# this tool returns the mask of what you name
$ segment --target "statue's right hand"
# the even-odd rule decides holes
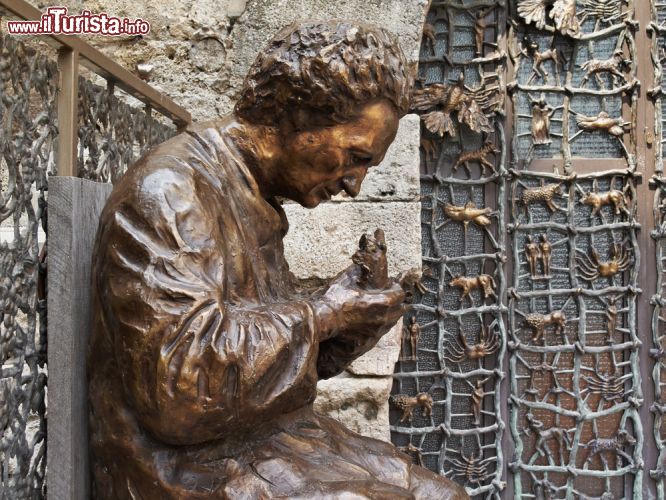
[[[389,282],[387,288],[375,290],[366,290],[359,287],[358,282],[360,274],[359,266],[352,265],[336,277],[316,300],[316,313],[320,340],[325,340],[339,335],[343,333],[347,336],[354,335],[365,338],[374,337],[378,340],[401,318],[405,311],[405,294],[400,284],[393,280]]]

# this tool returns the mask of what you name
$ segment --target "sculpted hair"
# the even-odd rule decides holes
[[[334,20],[335,21],[295,23],[282,29],[259,55],[248,72],[235,111],[237,115],[253,123],[268,125],[275,124],[278,118],[288,113],[293,117],[305,112],[313,119],[318,115],[329,122],[343,122],[355,115],[360,104],[382,97],[386,98],[394,104],[400,116],[407,114],[412,80],[409,66],[396,38],[384,29],[354,22]]]

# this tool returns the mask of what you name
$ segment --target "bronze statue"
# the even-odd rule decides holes
[[[404,290],[385,274],[385,252],[366,236],[363,261],[371,273],[354,263],[315,294],[297,288],[284,257],[282,241],[289,224],[277,198],[289,198],[310,209],[341,191],[356,197],[369,167],[379,164],[396,134],[399,120],[408,110],[411,76],[396,39],[380,28],[343,21],[295,23],[279,32],[251,66],[232,116],[195,125],[146,154],[117,182],[101,216],[93,261],[93,329],[88,360],[93,491],[96,499],[232,499],[287,498],[468,498],[461,486],[416,465],[390,444],[355,434],[336,421],[313,413],[317,381],[341,373],[352,361],[370,349],[404,314]]]
[[[571,448],[572,444],[570,437],[565,429],[560,427],[553,427],[545,428],[545,424],[539,420],[531,413],[526,413],[527,426],[524,433],[529,436],[529,432],[533,432],[536,437],[535,449],[545,456],[551,456],[550,450],[547,444],[550,440],[555,440],[558,446],[558,455],[562,455],[563,451]]]

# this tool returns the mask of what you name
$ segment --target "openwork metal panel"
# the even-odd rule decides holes
[[[664,78],[664,65],[666,61],[666,3],[652,0],[652,23],[651,28],[652,42],[652,58],[654,65],[654,86],[650,93],[655,98],[655,134],[659,147],[655,147],[655,175],[651,180],[651,186],[656,190],[654,198],[653,213],[654,230],[650,233],[655,243],[656,261],[656,289],[651,301],[654,308],[652,319],[652,345],[651,354],[655,361],[652,374],[655,394],[655,400],[651,407],[654,417],[653,433],[658,453],[658,459],[650,474],[657,484],[657,497],[662,500],[666,497],[665,483],[666,477],[666,309],[666,179],[663,172],[664,148],[666,144],[665,131],[666,118],[663,97],[666,90],[666,78]]]
[[[643,398],[640,382],[639,347],[636,324],[639,258],[637,205],[636,118],[638,105],[634,2],[606,2],[595,0],[563,1],[551,10],[535,10],[536,0],[515,0],[512,5],[513,27],[509,41],[513,67],[511,83],[514,123],[510,191],[513,270],[512,287],[508,290],[510,371],[510,427],[516,451],[510,465],[517,498],[641,498],[644,436],[639,411]]]
[[[103,88],[83,78],[79,78],[79,138],[77,163],[80,177],[100,182],[109,182],[114,183],[119,179],[129,166],[151,147],[162,142],[175,135],[177,129],[171,124],[167,125],[155,119],[149,109],[142,109],[129,105],[115,94],[113,88]]]
[[[656,243],[657,281],[656,294],[651,298],[654,309],[652,324],[652,336],[653,346],[651,353],[655,360],[655,365],[653,369],[653,380],[655,387],[655,401],[651,408],[655,416],[654,427],[654,437],[659,452],[656,466],[650,472],[651,477],[657,481],[657,492],[659,500],[665,498],[666,462],[666,357],[666,283],[665,279],[666,275],[666,181],[661,175],[652,179],[653,185],[656,189],[654,208],[655,229],[651,234]]]
[[[0,354],[2,358],[0,377],[0,497],[10,499],[44,498],[46,491],[45,476],[46,458],[46,258],[46,219],[48,176],[55,174],[55,155],[58,132],[56,102],[59,77],[55,63],[13,37],[0,38],[0,176],[0,297]],[[160,143],[176,133],[175,127],[152,118],[150,111],[131,106],[114,94],[112,88],[104,89],[81,77],[79,81],[79,127],[78,164],[80,176],[103,182],[115,182],[129,165],[151,146]]]
[[[40,498],[44,493],[46,419],[45,421],[46,303],[43,289],[38,291],[38,279],[41,268],[39,253],[38,232],[40,226],[45,228],[47,177],[54,169],[54,146],[57,134],[55,102],[57,71],[56,66],[12,37],[0,38],[0,184],[0,228],[2,237],[0,243],[0,354],[2,364],[0,370],[0,497],[11,499]]]
[[[393,443],[414,456],[415,461],[464,485],[472,496],[479,498],[498,498],[505,486],[502,480],[504,457],[500,444],[504,425],[501,418],[500,386],[504,375],[500,361],[504,358],[506,337],[501,300],[505,287],[504,205],[498,201],[504,198],[505,142],[502,116],[504,85],[502,78],[504,57],[500,50],[505,10],[500,1],[454,1],[432,2],[422,42],[419,74],[423,103],[417,111],[422,115],[421,180],[422,205],[423,293],[417,292],[414,310],[406,316],[401,357],[396,370],[390,417]],[[398,403],[419,395],[432,399],[432,412],[424,406],[415,408],[410,419]],[[434,131],[428,116],[442,119],[443,128]],[[431,95],[431,91],[445,93],[446,97]]]

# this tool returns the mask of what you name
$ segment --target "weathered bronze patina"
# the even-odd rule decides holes
[[[341,191],[355,197],[368,168],[379,163],[396,134],[399,118],[407,111],[410,86],[408,67],[395,39],[380,29],[341,21],[292,25],[277,34],[251,68],[233,116],[194,126],[148,153],[116,185],[101,217],[94,256],[94,330],[89,353],[91,445],[95,498],[103,499],[409,498],[468,498],[460,486],[418,466],[389,444],[355,434],[336,421],[313,413],[317,380],[338,374],[353,360],[370,349],[404,314],[404,290],[386,273],[386,250],[381,233],[363,239],[356,261],[322,290],[312,295],[296,289],[283,254],[282,240],[289,226],[277,197],[287,197],[311,208]]]

